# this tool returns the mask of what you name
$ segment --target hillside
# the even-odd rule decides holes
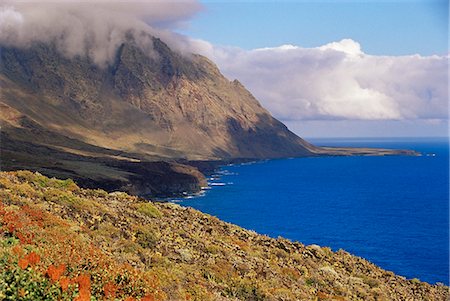
[[[227,160],[237,158],[264,158],[308,155],[314,147],[292,133],[282,124],[270,115],[238,81],[231,82],[221,75],[216,65],[200,55],[182,55],[173,51],[159,39],[153,37],[153,50],[145,52],[131,36],[116,52],[115,62],[103,67],[93,63],[88,56],[68,58],[58,51],[54,44],[37,42],[26,48],[0,46],[0,95],[1,155],[0,170],[34,170],[50,176],[74,179],[78,184],[88,188],[100,187],[109,191],[119,190],[138,195],[147,195],[163,197],[199,191],[207,183],[198,168],[174,161],[201,160]]]
[[[0,173],[0,220],[2,227],[0,239],[0,300],[99,300],[219,300],[449,300],[448,287],[423,283],[416,279],[410,280],[395,275],[344,251],[333,252],[328,248],[313,245],[307,246],[281,238],[273,239],[222,221],[192,209],[169,203],[154,203],[123,193],[108,193],[102,190],[81,189],[73,181],[50,179],[39,174],[26,171]]]
[[[0,72],[2,91],[1,101],[10,114],[2,114],[2,119],[12,136],[24,140],[27,131],[31,132],[41,128],[47,132],[47,136],[35,141],[74,153],[92,152],[93,146],[139,155],[147,159],[183,158],[193,160],[233,158],[264,158],[308,155],[314,147],[292,133],[281,123],[272,117],[238,81],[228,81],[211,61],[199,55],[182,55],[173,51],[160,39],[152,38],[153,50],[145,52],[131,36],[116,52],[116,61],[107,66],[97,66],[87,57],[68,58],[59,52],[53,44],[35,43],[28,48],[1,47]]]

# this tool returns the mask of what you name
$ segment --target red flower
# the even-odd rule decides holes
[[[68,287],[70,283],[70,279],[68,279],[68,278],[64,276],[60,278],[59,283],[63,292],[67,291]]]
[[[79,293],[78,297],[73,300],[75,301],[89,301],[91,296],[90,289],[91,288],[90,279],[89,275],[80,275],[74,280],[77,284],[78,282],[79,289]]]
[[[147,295],[143,297],[142,296],[141,301],[155,301],[155,299],[153,295]]]
[[[26,269],[28,266],[28,260],[25,258],[23,258],[19,260],[18,263],[19,267],[23,269]]]
[[[39,263],[40,260],[40,256],[34,252],[32,252],[25,256],[25,257],[28,261],[30,265],[34,265],[38,263]]]
[[[104,285],[103,289],[105,297],[108,298],[114,298],[116,296],[117,286],[114,284],[110,282],[108,282],[108,283]]]
[[[57,282],[64,273],[66,268],[64,264],[62,264],[57,267],[53,265],[50,265],[47,270],[46,273],[53,282]]]

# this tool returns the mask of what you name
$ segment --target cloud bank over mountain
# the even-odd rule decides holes
[[[152,42],[148,35],[154,35],[162,38],[171,46],[182,51],[187,43],[187,38],[174,34],[171,30],[181,27],[196,13],[201,9],[201,5],[195,1],[186,0],[178,2],[156,1],[141,1],[137,2],[121,1],[114,2],[104,1],[83,2],[68,0],[55,2],[25,1],[2,1],[0,8],[0,44],[18,47],[25,47],[36,41],[47,42],[54,42],[59,50],[69,57],[80,55],[88,55],[96,64],[103,65],[112,61],[119,45],[126,39],[127,35],[133,35],[142,48],[152,52]]]
[[[130,33],[136,37],[140,46],[151,53],[154,48],[148,34],[158,36],[172,48],[183,53],[201,53],[214,61],[228,78],[240,80],[276,117],[286,122],[293,122],[353,120],[421,120],[431,124],[446,122],[448,118],[448,56],[378,56],[365,54],[358,42],[348,39],[337,41],[315,48],[305,48],[294,45],[284,45],[277,47],[246,50],[237,47],[219,46],[178,34],[173,31],[184,26],[203,8],[199,2],[191,0],[177,2],[157,1],[141,1],[137,2],[119,1],[111,3],[107,1],[83,2],[65,0],[54,3],[3,1],[0,7],[0,44],[24,47],[35,41],[55,42],[59,50],[68,56],[87,55],[98,65],[104,65],[113,61],[116,49]]]
[[[229,78],[237,78],[277,117],[285,121],[316,120],[412,120],[421,119],[433,122],[448,119],[448,56],[432,56],[424,57],[419,55],[401,56],[377,56],[365,54],[358,43],[349,38],[338,42],[333,42],[317,48],[304,48],[292,45],[284,45],[279,47],[248,50],[229,47],[217,47],[204,42],[202,47],[198,40],[199,51],[212,58]]]

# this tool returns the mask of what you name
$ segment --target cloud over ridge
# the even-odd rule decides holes
[[[189,0],[177,2],[172,2],[153,0],[145,0],[136,2],[124,1],[111,2],[106,0],[87,2],[81,2],[70,0],[57,1],[59,2],[22,1],[2,1],[0,7],[0,44],[18,47],[26,47],[35,41],[46,42],[54,42],[59,50],[69,57],[77,55],[87,55],[96,63],[100,65],[113,61],[115,53],[118,47],[130,34],[136,37],[139,45],[148,51],[152,51],[152,43],[148,35],[154,35],[162,38],[172,47],[180,46],[180,50],[186,49],[186,38],[173,34],[171,30],[181,26],[197,12],[202,8],[197,1]]]

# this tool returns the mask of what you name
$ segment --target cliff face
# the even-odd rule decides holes
[[[268,158],[307,155],[315,148],[291,132],[281,123],[272,117],[238,81],[231,82],[221,75],[216,66],[206,58],[198,55],[183,56],[173,51],[159,39],[153,38],[153,51],[145,52],[131,39],[117,50],[115,62],[105,67],[96,66],[86,57],[65,58],[50,44],[37,44],[25,49],[1,47],[0,77],[2,88],[1,102],[21,116],[49,131],[90,145],[137,154],[148,159],[163,158],[210,159],[237,158]],[[18,125],[13,119],[3,116],[6,131],[14,134]],[[45,144],[79,150],[83,147],[46,139]],[[35,137],[34,142],[40,143],[40,137]]]
[[[273,239],[222,221],[193,209],[167,203],[153,203],[121,193],[107,193],[101,190],[83,190],[69,180],[50,179],[35,173],[20,171],[0,174],[0,298],[8,300],[41,300],[44,293],[47,300],[71,300],[76,297],[89,301],[91,296],[97,299],[139,300],[196,300],[200,301],[277,300],[449,300],[449,289],[442,285],[430,285],[415,279],[409,280],[384,270],[365,260],[341,250],[337,252],[316,245],[307,246],[281,238]]]
[[[0,45],[0,92],[1,158],[1,170],[29,169],[39,171],[47,175],[74,179],[85,187],[101,187],[110,191],[121,190],[140,195],[167,196],[197,191],[206,184],[204,176],[195,168],[172,161],[215,160],[238,158],[265,158],[308,155],[313,147],[292,133],[282,124],[271,116],[239,82],[226,80],[212,62],[199,55],[183,56],[173,51],[159,39],[153,38],[153,49],[145,51],[131,38],[116,51],[115,61],[106,66],[95,65],[88,56],[68,58],[57,51],[55,45],[36,43],[27,48],[13,48]]]

